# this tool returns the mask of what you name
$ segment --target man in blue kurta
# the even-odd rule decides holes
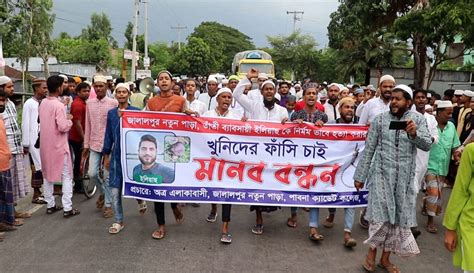
[[[389,257],[392,252],[400,256],[410,256],[420,253],[417,244],[409,228],[416,226],[416,192],[413,181],[415,172],[416,150],[418,148],[425,151],[429,151],[432,141],[428,129],[426,119],[418,113],[409,110],[412,102],[412,89],[405,85],[398,85],[393,89],[390,104],[390,111],[379,114],[373,120],[369,129],[363,157],[357,167],[354,177],[356,190],[361,190],[366,183],[369,192],[366,218],[369,222],[369,237],[364,243],[370,246],[369,251],[363,266],[367,270],[373,272],[374,268],[377,247],[381,247],[383,252],[379,264],[390,272],[396,272],[397,268],[391,263]],[[397,126],[398,129],[390,129],[390,124],[405,121],[405,126]]]

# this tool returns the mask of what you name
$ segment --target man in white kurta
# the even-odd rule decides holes
[[[46,204],[46,202],[42,196],[41,189],[43,182],[43,177],[41,169],[41,162],[39,149],[35,147],[38,137],[39,132],[38,113],[39,104],[45,96],[47,92],[47,87],[46,80],[42,78],[34,79],[32,84],[34,96],[28,99],[23,105],[22,120],[22,143],[25,153],[25,166],[31,166],[31,170],[32,174],[31,179],[31,186],[34,190],[32,199],[32,203],[41,204]]]

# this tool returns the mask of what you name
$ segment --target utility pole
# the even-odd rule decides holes
[[[296,21],[300,21],[301,19],[302,18],[297,16],[300,14],[302,15],[305,13],[302,11],[287,11],[287,14],[293,14],[293,32],[296,32]]]
[[[144,59],[143,61],[145,70],[147,70],[149,69],[150,61],[148,55],[148,11],[147,13],[148,0],[145,0],[143,1],[144,5],[145,18],[144,35]]]
[[[187,27],[185,26],[180,26],[180,24],[177,25],[179,26],[171,26],[171,29],[173,29],[177,30],[178,34],[178,48],[180,51],[181,47],[181,31],[185,29],[187,29]]]
[[[137,43],[136,38],[138,30],[138,16],[139,4],[139,0],[134,0],[134,25],[132,34],[133,38],[132,51],[132,58],[131,77],[131,81],[135,81],[136,73],[137,60],[136,55],[136,51]]]

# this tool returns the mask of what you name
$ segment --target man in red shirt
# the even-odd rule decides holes
[[[83,149],[85,123],[86,105],[86,101],[89,97],[90,87],[87,83],[82,82],[76,86],[75,92],[76,96],[71,106],[71,113],[73,117],[72,121],[73,125],[69,133],[69,137],[68,139],[74,155],[73,173],[73,177],[75,181],[74,188],[74,192],[83,192],[82,183],[80,177],[80,172],[81,156]]]
[[[319,89],[317,89],[319,85],[317,83],[313,82],[310,82],[303,85],[303,97],[304,95],[306,90],[310,88],[316,88],[317,91]],[[304,100],[300,100],[298,103],[297,101],[294,111],[299,111],[305,108],[305,104]],[[322,112],[325,112],[325,110],[324,106],[320,103],[316,101],[315,104],[315,108]]]

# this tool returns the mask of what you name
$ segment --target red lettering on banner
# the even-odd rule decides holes
[[[285,184],[290,184],[289,177],[290,173],[292,169],[293,165],[289,164],[283,165],[277,164],[272,165],[275,166],[279,166],[283,167],[275,172],[275,175],[274,175],[277,180]]]
[[[313,174],[314,165],[309,165],[307,166],[296,166],[296,168],[294,172],[294,174],[300,177],[298,180],[298,184],[301,188],[308,189],[312,186],[314,187],[316,185],[317,181],[317,176]]]
[[[335,182],[335,177],[338,170],[339,170],[340,166],[339,164],[334,164],[331,171],[326,171],[321,173],[320,177],[321,181],[326,183],[331,182],[331,183],[334,187],[336,180]]]
[[[213,157],[209,159],[202,159],[196,158],[192,161],[198,162],[200,166],[198,170],[195,172],[195,176],[200,182],[206,179],[209,181],[213,180],[215,167],[218,163],[217,174],[217,180],[222,182],[223,175],[226,174],[229,178],[233,178],[238,177],[239,182],[243,182],[244,178],[245,168],[248,167],[247,176],[249,179],[259,183],[263,182],[262,174],[266,166],[266,164],[262,162],[258,163],[249,163],[244,161],[236,162],[231,161],[227,161],[223,159],[217,159]]]

